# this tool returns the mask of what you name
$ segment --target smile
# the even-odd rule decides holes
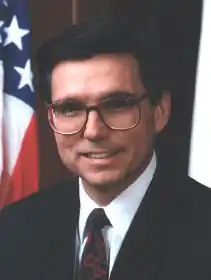
[[[107,153],[88,153],[84,155],[89,158],[99,159],[108,158],[114,155],[115,154]]]
[[[112,163],[117,159],[116,156],[117,155],[118,155],[120,151],[100,152],[101,151],[97,152],[92,152],[82,153],[81,155],[83,159],[84,157],[85,162],[90,163],[88,164],[101,165],[107,165]]]

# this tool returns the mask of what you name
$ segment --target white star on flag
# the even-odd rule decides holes
[[[30,60],[27,60],[27,61],[24,68],[18,67],[14,67],[15,70],[19,73],[21,78],[20,77],[20,82],[18,86],[18,89],[20,89],[27,85],[30,87],[31,91],[33,91],[32,78],[33,76],[31,70],[31,65]]]
[[[8,2],[5,0],[3,0],[3,5],[7,7],[8,6]]]
[[[7,37],[5,41],[4,46],[8,45],[12,43],[13,43],[21,50],[23,49],[22,42],[22,37],[23,37],[30,32],[28,31],[30,30],[24,29],[19,28],[18,21],[16,16],[14,16],[9,27],[5,28],[5,31],[7,35]]]

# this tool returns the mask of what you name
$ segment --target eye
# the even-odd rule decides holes
[[[53,107],[55,114],[59,115],[70,116],[74,116],[84,111],[84,105],[79,102],[75,102],[65,101],[66,102],[57,103],[53,104]]]

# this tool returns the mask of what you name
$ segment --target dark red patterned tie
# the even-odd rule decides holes
[[[94,209],[88,218],[85,230],[85,236],[89,236],[88,237],[82,256],[81,262],[79,266],[78,275],[78,280],[108,280],[108,264],[106,256],[106,251],[105,246],[104,239],[102,235],[102,228],[107,225],[111,225],[103,209],[102,208]]]

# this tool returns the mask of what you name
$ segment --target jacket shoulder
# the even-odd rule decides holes
[[[44,216],[54,209],[58,207],[62,202],[63,198],[68,195],[71,203],[71,199],[77,194],[77,181],[74,177],[72,180],[60,182],[42,189],[35,193],[12,204],[0,210],[0,228],[6,224],[10,222],[19,223],[23,222],[25,225],[28,220],[33,222],[33,218],[40,217]]]
[[[196,200],[198,204],[203,204],[201,205],[208,206],[211,210],[211,189],[208,187],[204,185],[203,185],[195,180],[189,177],[188,177],[186,181],[187,192],[190,196],[192,199]]]
[[[180,186],[180,188],[177,195],[173,201],[173,207],[174,216],[179,224],[178,228],[182,228],[181,223],[184,227],[188,227],[192,228],[191,235],[197,234],[197,231],[199,236],[205,234],[205,235],[209,233],[211,237],[211,223],[210,219],[211,215],[211,189],[201,184],[194,180],[189,177],[187,177]],[[208,238],[210,246],[211,245],[209,236]]]

